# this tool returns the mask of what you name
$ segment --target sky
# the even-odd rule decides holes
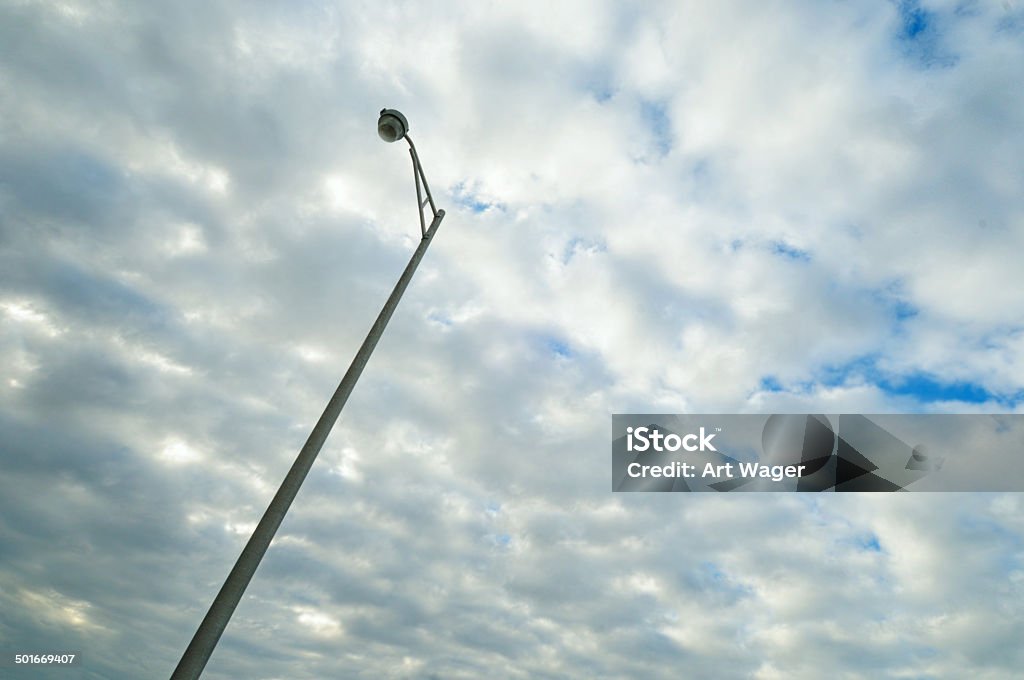
[[[376,116],[386,106],[404,111],[444,222],[203,675],[207,679],[430,678],[1014,678],[1024,663],[1024,504],[1020,494],[623,494],[610,491],[612,413],[1021,413],[1024,402],[1024,3],[1014,0],[687,2],[153,2],[0,0],[0,649],[79,651],[82,664],[69,670],[5,669],[13,677],[121,680],[168,676],[420,239],[408,152],[376,137]]]

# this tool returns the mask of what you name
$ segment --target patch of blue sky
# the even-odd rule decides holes
[[[980,384],[966,381],[943,382],[925,373],[918,372],[904,376],[880,379],[876,383],[885,393],[901,396],[908,396],[925,403],[952,401],[968,403],[983,403],[991,401],[1000,401],[999,397]]]
[[[548,337],[545,341],[545,347],[551,354],[557,357],[570,359],[576,356],[576,352],[572,348],[569,343],[561,339],[552,337]]]
[[[572,237],[566,245],[562,255],[561,262],[564,265],[569,263],[575,255],[581,252],[593,253],[606,252],[607,248],[605,244],[600,242],[590,241],[581,237]]]
[[[449,327],[453,325],[452,319],[445,313],[437,311],[433,311],[427,314],[427,320],[433,323],[435,323],[444,327]]]
[[[780,381],[774,376],[766,376],[761,379],[759,387],[759,391],[776,392],[780,392],[784,390],[784,388]]]
[[[889,396],[910,398],[923,404],[947,402],[958,402],[974,404],[995,403],[1011,408],[1024,398],[1024,390],[1011,394],[1001,394],[994,392],[981,383],[967,380],[945,380],[938,376],[922,371],[914,371],[904,374],[891,374],[878,368],[878,354],[870,354],[859,357],[845,364],[825,368],[819,377],[819,384],[829,387],[841,386],[861,380],[874,385]]]
[[[1013,35],[1019,35],[1024,32],[1024,8],[1018,8],[1011,4],[1009,0],[1003,0],[1002,6],[1005,14],[996,22],[996,32]]]
[[[664,156],[668,154],[672,147],[671,123],[665,103],[646,100],[641,100],[640,106],[642,119],[650,134],[656,150],[659,156]]]
[[[868,534],[861,536],[856,539],[857,545],[863,550],[869,552],[874,552],[879,553],[883,552],[879,537],[875,533],[869,532]]]
[[[690,168],[690,174],[694,181],[699,184],[707,184],[712,178],[712,163],[710,158],[699,158],[693,162]]]
[[[789,260],[797,262],[810,262],[812,258],[810,251],[799,248],[782,240],[771,240],[766,243],[749,243],[743,239],[735,238],[728,245],[730,252],[737,252],[751,245],[755,248],[761,249],[765,249],[771,254]]]
[[[899,9],[901,21],[901,27],[900,38],[903,40],[913,40],[917,38],[926,31],[931,23],[933,15],[920,7],[919,3],[915,0],[903,0],[900,4]]]
[[[478,214],[483,213],[491,209],[504,210],[505,206],[499,203],[483,200],[476,191],[467,188],[465,181],[458,183],[451,188],[450,193],[455,204],[472,212]]]
[[[910,303],[903,301],[897,301],[893,304],[892,309],[893,313],[897,321],[904,321],[908,319],[916,317],[919,313],[919,309]]]
[[[874,531],[867,530],[851,534],[845,534],[838,536],[835,543],[838,548],[845,549],[853,549],[864,552],[884,554],[885,550],[878,535]]]
[[[680,188],[683,193],[682,198],[693,200],[705,200],[718,196],[720,188],[713,159],[705,156],[692,156],[681,158],[680,172],[679,176]]]
[[[734,580],[716,563],[709,561],[704,561],[683,575],[683,579],[688,585],[701,592],[708,594],[715,594],[720,597],[724,596],[728,601],[733,602],[751,595],[753,591],[748,587]]]
[[[939,17],[934,13],[923,8],[918,0],[899,0],[897,7],[900,19],[896,37],[898,45],[904,56],[916,62],[924,68],[946,68],[955,66],[958,60],[956,56],[943,49],[939,27]]]
[[[889,285],[873,291],[872,296],[879,303],[888,308],[890,314],[898,323],[918,316],[920,309],[906,300],[902,281],[895,281]]]
[[[873,382],[878,378],[879,372],[876,366],[880,355],[873,353],[857,357],[843,364],[825,366],[819,372],[816,382],[826,387],[840,387],[856,380],[865,380]],[[806,385],[811,388],[815,383],[811,382]]]
[[[502,533],[489,533],[481,536],[481,540],[489,544],[493,548],[500,550],[506,550],[510,547],[513,540],[512,536],[510,534]]]
[[[617,92],[614,88],[607,84],[603,83],[590,87],[589,90],[595,101],[601,104],[603,104],[609,101],[615,96]]]
[[[727,577],[724,571],[719,566],[712,562],[708,561],[705,561],[700,564],[699,572],[714,582],[721,583],[726,581]]]
[[[574,78],[575,84],[579,91],[590,97],[599,104],[604,104],[617,96],[621,90],[616,83],[616,77],[610,65],[599,61],[589,61],[578,65]]]
[[[809,252],[791,245],[782,241],[774,241],[770,243],[770,253],[790,260],[802,262],[808,262],[812,259]]]
[[[584,242],[580,237],[573,237],[566,245],[561,260],[562,264],[568,264],[576,253],[578,247]]]

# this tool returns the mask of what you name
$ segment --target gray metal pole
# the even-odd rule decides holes
[[[171,680],[195,680],[200,676],[269,545],[334,424],[427,249],[445,214],[444,210],[438,210],[426,234],[421,241],[338,387],[239,557],[171,676]]]

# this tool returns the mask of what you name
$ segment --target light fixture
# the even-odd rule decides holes
[[[407,119],[402,113],[396,110],[386,108],[381,110],[380,116],[378,122],[378,135],[385,141],[391,143],[399,140],[405,137],[409,128]]]

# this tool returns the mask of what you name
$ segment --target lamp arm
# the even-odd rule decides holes
[[[438,211],[436,207],[415,146],[410,136],[406,133],[405,138],[409,145],[414,171],[414,177],[416,184],[418,207],[421,224],[421,233],[426,238],[426,229],[425,218],[423,212],[423,208],[429,203],[434,218],[436,218]],[[423,190],[426,194],[426,200],[422,198],[420,182]]]

